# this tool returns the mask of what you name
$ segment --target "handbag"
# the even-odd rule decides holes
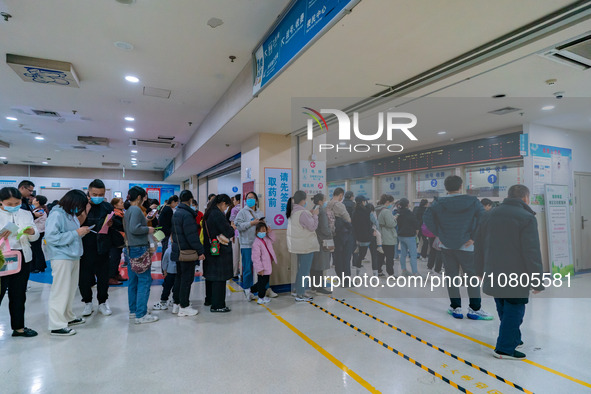
[[[140,257],[134,258],[130,258],[130,263],[132,271],[138,274],[141,274],[145,272],[150,268],[151,264],[151,255],[148,249]]]
[[[208,238],[209,238],[211,243],[210,250],[210,254],[213,256],[218,256],[220,252],[219,240],[215,239],[211,239],[206,220],[203,220],[207,233]]]
[[[0,244],[2,247],[0,250],[0,276],[4,276],[16,274],[21,271],[22,265],[22,257],[20,252],[11,250],[9,244],[8,239],[0,239]]]
[[[196,250],[189,249],[185,250],[181,250],[180,248],[180,244],[178,241],[178,234],[175,227],[173,225],[176,241],[176,242],[179,246],[179,257],[178,261],[185,262],[193,262],[199,260],[199,256]]]

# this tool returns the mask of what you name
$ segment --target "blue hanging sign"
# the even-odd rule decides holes
[[[361,0],[294,0],[278,22],[267,34],[261,43],[253,51],[254,76],[253,95],[257,93],[283,70],[310,45],[327,31]]]

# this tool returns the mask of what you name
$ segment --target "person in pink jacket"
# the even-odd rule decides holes
[[[270,275],[272,272],[272,263],[278,264],[275,252],[273,248],[273,242],[275,241],[275,237],[271,230],[264,222],[259,222],[256,227],[256,237],[252,247],[252,259],[254,272],[256,272],[258,276],[257,284],[259,297],[257,303],[260,304],[265,304],[270,302],[270,298],[266,296],[266,287],[269,282]],[[265,295],[264,297],[260,295]]]

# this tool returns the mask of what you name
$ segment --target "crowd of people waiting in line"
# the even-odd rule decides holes
[[[90,182],[87,192],[72,189],[59,200],[47,205],[47,198],[34,194],[34,183],[22,181],[18,188],[6,187],[0,190],[0,238],[8,241],[9,249],[20,252],[23,264],[19,272],[1,278],[0,303],[7,291],[13,336],[32,337],[38,334],[25,326],[24,318],[27,284],[30,274],[46,270],[46,255],[50,261],[53,278],[49,300],[49,330],[52,335],[70,336],[76,333],[72,326],[81,324],[94,312],[92,287],[96,285],[99,312],[107,317],[112,314],[108,301],[108,287],[128,280],[129,318],[140,324],[158,321],[158,317],[148,311],[148,300],[152,281],[151,264],[157,241],[162,243],[162,271],[164,278],[161,297],[153,310],[171,310],[179,316],[194,316],[199,312],[188,302],[197,264],[201,264],[206,286],[205,306],[218,313],[230,312],[225,301],[227,280],[240,278],[246,300],[265,304],[278,295],[269,287],[269,278],[277,259],[273,246],[275,239],[274,231],[266,222],[256,193],[248,192],[241,207],[241,196],[209,195],[207,208],[201,213],[191,192],[187,190],[169,198],[164,205],[149,199],[145,190],[138,186],[130,188],[126,199],[114,198],[110,203],[105,200],[106,187],[100,179]],[[495,205],[490,199],[478,200],[472,196],[461,194],[462,178],[450,175],[445,181],[447,196],[434,199],[432,205],[424,198],[411,212],[410,200],[383,194],[375,207],[364,197],[337,187],[328,201],[323,193],[313,196],[309,210],[306,192],[297,191],[287,203],[287,244],[289,252],[297,256],[297,273],[293,292],[296,302],[311,301],[314,294],[331,294],[317,279],[305,284],[303,277],[320,278],[333,266],[338,276],[360,275],[369,251],[373,276],[394,276],[395,260],[399,260],[402,276],[420,275],[417,260],[428,261],[429,275],[440,273],[443,265],[448,276],[457,277],[461,270],[470,276],[481,275],[486,258],[474,259],[474,243],[486,215]],[[493,316],[481,309],[480,288],[467,286],[470,300],[467,317],[476,320],[491,320]],[[448,288],[450,300],[449,314],[456,318],[463,318],[459,288],[451,284]],[[516,199],[526,202],[524,187],[517,185],[510,189],[508,203]],[[85,305],[81,317],[76,316],[72,309],[77,287]],[[129,278],[122,277],[119,269],[122,254]],[[512,355],[515,350],[512,343],[502,348],[501,354]],[[22,234],[3,229],[9,223],[15,223]],[[496,303],[501,319],[503,306]],[[45,255],[41,244],[45,240]]]

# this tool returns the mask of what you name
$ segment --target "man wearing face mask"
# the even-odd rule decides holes
[[[91,315],[94,311],[92,301],[93,297],[92,288],[96,276],[97,292],[97,297],[99,305],[99,312],[108,317],[112,312],[107,302],[108,297],[109,265],[109,253],[112,245],[110,234],[97,234],[101,229],[106,218],[114,209],[109,203],[105,201],[105,194],[106,190],[105,185],[101,180],[95,179],[90,184],[88,188],[88,194],[90,202],[87,214],[82,226],[93,227],[91,232],[83,238],[83,244],[84,252],[81,258],[80,265],[79,288],[85,306],[82,315],[87,316]],[[111,222],[106,224],[110,226]]]

